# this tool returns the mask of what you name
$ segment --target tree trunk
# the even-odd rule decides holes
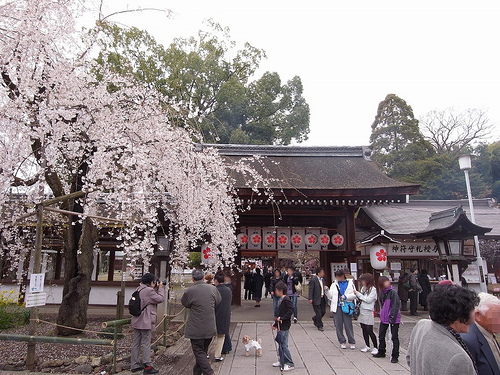
[[[71,327],[79,329],[85,329],[87,322],[87,310],[91,286],[91,279],[93,268],[94,245],[98,239],[98,232],[96,227],[92,222],[90,218],[84,220],[81,230],[73,226],[68,231],[68,240],[76,240],[79,236],[77,251],[67,248],[65,254],[66,263],[65,266],[65,283],[63,293],[63,299],[59,311],[57,323],[65,327],[58,327],[57,331],[58,335],[65,336],[76,334],[81,332],[67,327]]]

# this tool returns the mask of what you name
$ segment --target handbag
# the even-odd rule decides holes
[[[360,314],[360,308],[362,301],[358,299],[357,299],[355,303],[355,305],[354,310],[352,316],[356,321]]]
[[[354,313],[355,308],[355,304],[352,302],[344,301],[341,307],[342,307],[342,312],[348,315],[352,316]]]
[[[302,283],[299,282],[295,285],[295,289],[296,293],[301,294],[302,290]]]

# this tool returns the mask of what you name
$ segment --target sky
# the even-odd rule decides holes
[[[261,65],[258,76],[267,71],[277,71],[284,82],[296,75],[301,77],[304,88],[304,95],[311,111],[309,139],[303,145],[367,145],[378,104],[390,93],[398,95],[411,105],[417,119],[432,110],[453,107],[457,110],[475,108],[487,110],[490,120],[496,127],[488,141],[500,141],[500,1],[421,0],[417,1],[369,0],[348,1],[328,0],[305,1],[259,0],[248,1],[222,0],[202,1],[196,0],[104,0],[104,13],[128,9],[152,7],[171,10],[172,14],[168,19],[163,12],[145,11],[111,17],[114,22],[147,30],[162,44],[168,44],[176,37],[188,37],[207,27],[204,21],[210,18],[231,30],[231,38],[241,44],[247,42],[266,51],[268,57]]]

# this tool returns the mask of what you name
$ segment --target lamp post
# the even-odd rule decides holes
[[[475,215],[472,196],[471,189],[469,174],[469,170],[471,169],[471,155],[463,155],[458,158],[459,162],[460,169],[464,171],[465,176],[469,207],[471,215],[471,219],[472,223],[476,224]],[[485,281],[483,267],[484,263],[480,252],[478,236],[476,235],[472,238],[474,238],[474,246],[475,244],[477,258],[476,259],[476,264],[478,268],[480,277],[480,292],[487,292],[487,289]]]

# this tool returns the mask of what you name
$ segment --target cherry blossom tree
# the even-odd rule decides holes
[[[140,258],[147,266],[156,243],[156,236],[160,227],[159,212],[170,225],[168,234],[175,243],[171,262],[182,264],[187,263],[190,249],[207,241],[212,243],[213,267],[232,263],[235,253],[235,225],[239,203],[234,189],[234,173],[241,173],[258,194],[257,187],[266,188],[268,181],[256,170],[263,171],[259,158],[249,158],[230,164],[210,148],[198,149],[185,129],[170,125],[169,116],[176,103],[166,106],[169,101],[159,93],[145,88],[131,77],[118,76],[94,64],[98,28],[90,33],[76,32],[75,17],[82,12],[78,2],[66,0],[14,0],[0,6],[0,217],[1,246],[15,264],[32,249],[32,232],[20,229],[19,218],[34,209],[11,198],[13,193],[23,193],[26,202],[40,202],[47,193],[58,197],[83,190],[85,197],[64,201],[60,208],[76,213],[67,217],[57,216],[63,232],[65,268],[63,298],[57,322],[61,325],[81,329],[85,328],[94,253],[97,249],[98,229],[106,223],[97,223],[88,216],[99,215],[122,220],[123,226],[119,239],[130,263]],[[59,327],[58,333],[62,335],[73,334],[74,330]]]

